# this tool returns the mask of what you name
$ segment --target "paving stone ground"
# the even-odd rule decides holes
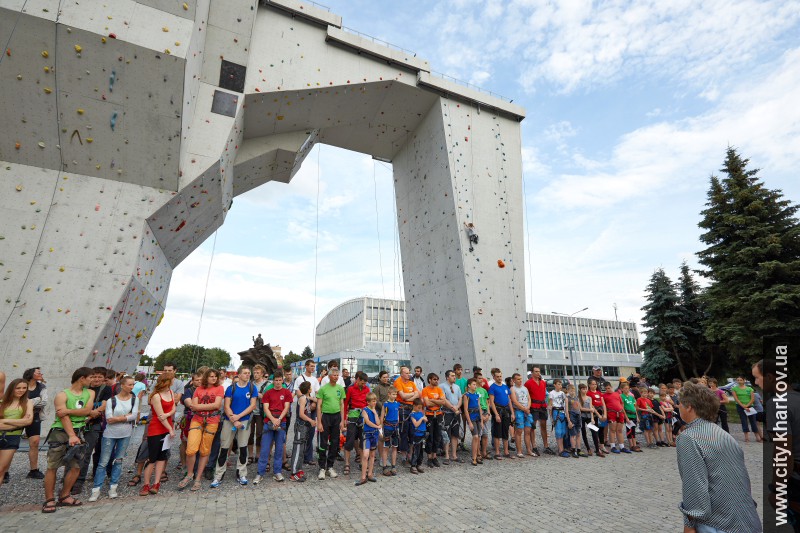
[[[0,489],[0,529],[3,533],[44,531],[73,532],[150,531],[187,530],[202,532],[237,530],[285,532],[464,531],[482,528],[488,531],[553,531],[577,533],[605,530],[632,531],[663,532],[681,530],[680,487],[674,448],[663,448],[636,454],[575,459],[546,456],[519,460],[489,461],[476,468],[467,463],[426,470],[424,474],[412,475],[403,469],[393,478],[378,477],[378,482],[355,487],[356,474],[318,482],[313,471],[305,483],[263,481],[260,485],[238,486],[230,468],[221,489],[209,489],[207,481],[199,493],[174,491],[180,475],[174,469],[176,458],[170,464],[171,479],[158,496],[140,497],[126,486],[121,499],[108,500],[104,489],[102,500],[76,509],[61,509],[47,516],[39,512],[42,499],[41,481],[21,479]],[[743,442],[742,433],[733,433],[745,451],[746,464],[754,487],[759,487],[762,479],[762,445]],[[27,454],[17,454],[15,472],[26,472]],[[761,490],[754,490],[755,501],[762,508]],[[122,482],[129,479],[126,467]],[[88,487],[82,498],[88,498]],[[337,462],[339,473],[343,463]]]

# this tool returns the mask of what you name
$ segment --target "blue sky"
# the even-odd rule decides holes
[[[779,188],[795,203],[800,197],[800,3],[782,1],[560,2],[521,1],[381,2],[330,0],[325,4],[343,19],[343,25],[418,53],[437,71],[506,96],[528,109],[522,129],[526,216],[526,290],[529,311],[570,313],[588,306],[582,316],[613,319],[615,302],[620,320],[641,321],[645,287],[653,271],[662,266],[674,280],[683,259],[696,268],[695,252],[700,249],[698,224],[710,176],[718,172],[729,144],[750,160],[770,188]],[[396,235],[391,165],[328,146],[317,146],[289,185],[272,182],[236,198],[224,226],[219,230],[212,261],[212,237],[175,270],[164,320],[149,343],[148,354],[197,339],[206,277],[212,264],[199,342],[234,352],[247,348],[252,334],[261,332],[267,341],[298,352],[313,341],[314,325],[337,304],[357,296],[403,297]]]

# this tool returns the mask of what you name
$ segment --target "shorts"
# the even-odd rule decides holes
[[[532,425],[536,423],[536,421],[548,421],[548,413],[546,407],[542,408],[531,408],[530,411],[532,419]]]
[[[612,422],[625,423],[625,418],[624,411],[607,410],[607,416],[608,422]]]
[[[492,437],[495,439],[507,440],[509,437],[509,428],[511,424],[511,411],[506,407],[498,407],[497,411],[500,417],[500,423],[495,418],[492,428]]]
[[[377,449],[379,433],[377,432],[363,433],[363,449],[368,450],[373,450]]]
[[[571,429],[570,427],[568,430],[570,436],[576,436],[580,435],[581,431],[582,423],[582,419],[580,413],[576,413],[571,411],[569,413],[569,418],[573,425]]]
[[[474,437],[481,437],[486,434],[485,427],[480,418],[476,419],[469,419],[472,424],[472,428],[471,432]],[[466,426],[469,427],[469,422]]]
[[[13,450],[18,450],[21,438],[21,435],[7,435],[3,434],[0,438],[0,451]]]
[[[188,442],[188,434],[191,422],[192,414],[183,417],[180,423],[181,432],[180,434],[181,438],[181,442]]]
[[[393,425],[385,421],[383,427],[384,433],[383,435],[384,447],[391,448],[399,448],[399,435],[398,426],[399,422],[395,422]]]
[[[207,457],[210,455],[213,442],[218,427],[218,423],[205,423],[204,417],[193,417],[190,426],[187,440],[186,455],[189,456],[195,455],[199,452],[201,457]]]
[[[348,418],[346,426],[346,438],[344,447],[345,451],[352,451],[355,447],[355,440],[361,439],[363,430],[363,423],[360,423],[358,418]],[[361,420],[363,422],[363,417]]]
[[[515,413],[515,428],[520,429],[529,428],[533,426],[534,422],[533,413],[526,414],[520,410],[516,410]]]
[[[161,435],[147,436],[148,459],[150,463],[155,463],[159,461],[166,461],[169,457],[169,450],[163,450],[164,441],[168,434],[166,433]]]
[[[33,422],[28,426],[24,427],[24,432],[27,438],[30,438],[34,436],[41,436],[41,419],[34,418]]]
[[[63,429],[57,428],[53,428],[48,435],[47,442],[49,446],[47,454],[47,468],[50,470],[56,470],[65,462],[64,466],[68,469],[79,469],[81,465],[81,461],[82,457],[72,456],[65,461],[65,457],[70,447],[68,444],[70,438]]]
[[[648,431],[653,429],[653,420],[652,416],[648,415],[642,415],[640,419],[640,426],[643,431]]]
[[[443,429],[443,436],[447,438],[448,443],[452,439],[456,439],[460,438],[460,413],[446,412],[445,411],[442,429]]]

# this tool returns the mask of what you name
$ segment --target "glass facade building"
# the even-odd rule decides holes
[[[551,378],[572,376],[573,366],[570,361],[571,352],[576,378],[584,378],[591,374],[592,366],[603,366],[605,376],[611,379],[630,374],[641,366],[642,361],[636,324],[632,322],[576,317],[555,314],[527,313],[527,334],[528,369],[538,365],[544,376]],[[398,374],[400,366],[408,365],[413,358],[409,351],[408,335],[409,331],[404,301],[362,297],[345,302],[333,309],[321,320],[316,329],[316,360],[322,364],[334,358],[340,361],[340,366],[351,371],[362,370],[372,377],[382,369]]]

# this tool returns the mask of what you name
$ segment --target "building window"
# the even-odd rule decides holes
[[[619,367],[611,366],[603,366],[602,371],[603,369],[603,375],[607,377],[619,377],[620,375],[619,371]]]

